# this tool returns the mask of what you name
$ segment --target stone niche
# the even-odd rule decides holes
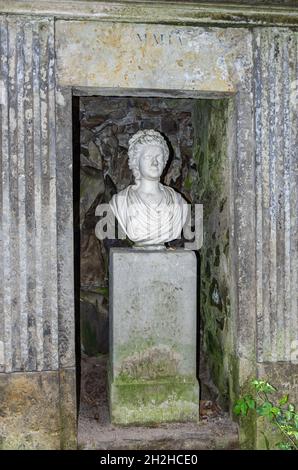
[[[198,339],[202,343],[198,349],[197,368],[204,372],[201,378],[202,398],[218,399],[221,406],[228,409],[228,373],[224,364],[224,351],[229,348],[230,320],[230,308],[228,268],[229,260],[229,192],[229,163],[227,155],[227,128],[229,116],[229,99],[208,100],[183,98],[82,96],[76,99],[74,121],[80,137],[74,152],[74,158],[80,160],[80,189],[77,225],[80,229],[80,322],[82,355],[93,356],[108,352],[108,306],[109,302],[108,281],[108,265],[109,251],[112,246],[130,247],[127,241],[106,240],[103,244],[95,236],[95,226],[98,220],[95,214],[95,208],[100,203],[109,201],[112,195],[133,182],[128,166],[127,151],[129,137],[140,129],[151,128],[161,131],[168,141],[171,155],[163,179],[164,183],[181,192],[191,204],[203,202],[205,213],[205,242],[200,251],[204,272],[198,293],[198,303],[201,307],[198,317]],[[169,244],[178,247],[184,244],[177,241]]]
[[[146,2],[140,12],[139,3],[117,5],[98,1],[66,2],[16,2],[0,2],[1,206],[0,334],[1,444],[2,448],[76,448],[77,437],[76,377],[75,304],[83,301],[93,316],[97,302],[102,321],[97,340],[106,351],[107,301],[105,261],[107,248],[96,243],[92,233],[92,205],[100,197],[108,198],[128,176],[125,167],[125,142],[129,129],[122,116],[117,124],[107,124],[105,139],[97,138],[93,129],[100,131],[103,121],[93,122],[84,134],[89,135],[77,159],[74,154],[79,136],[74,117],[81,107],[81,125],[97,97],[110,106],[111,116],[118,98],[126,107],[129,100],[143,113],[142,99],[149,104],[147,117],[137,118],[135,126],[150,119],[171,140],[176,126],[186,142],[171,141],[175,153],[168,175],[169,183],[204,205],[204,243],[201,252],[201,286],[200,293],[202,344],[222,405],[231,409],[235,398],[244,391],[252,377],[269,378],[282,392],[289,392],[294,402],[297,394],[297,153],[297,12],[282,7],[257,10],[238,6],[229,7],[176,3],[158,8]],[[260,423],[252,422],[245,426],[240,422],[240,445],[250,448],[263,448],[265,444]],[[170,118],[175,107],[184,103],[181,113],[191,113],[191,125],[180,131]],[[80,229],[83,256],[80,287],[76,258]],[[163,102],[168,108],[167,118],[159,121],[152,111],[156,104],[160,111]],[[86,269],[93,249],[101,263]],[[72,176],[81,173],[82,198],[77,194],[79,186]],[[80,220],[73,220],[73,215],[80,212],[79,202],[83,211]],[[118,139],[117,150],[111,140]],[[86,183],[91,192],[84,193]]]
[[[132,97],[80,97],[78,106],[79,118],[77,129],[80,134],[79,148],[74,157],[80,159],[80,221],[76,221],[80,227],[81,256],[80,264],[81,333],[82,351],[89,355],[107,352],[108,326],[107,318],[108,294],[108,253],[110,246],[130,246],[127,242],[107,240],[104,244],[95,237],[95,226],[98,220],[95,214],[95,208],[100,203],[107,203],[114,194],[133,182],[128,163],[127,151],[129,138],[140,129],[153,128],[161,131],[167,139],[171,152],[170,161],[165,172],[164,183],[179,190],[191,201],[195,202],[193,182],[196,172],[196,163],[193,156],[194,127],[193,129],[194,100],[188,99]],[[78,115],[74,118],[78,121]]]

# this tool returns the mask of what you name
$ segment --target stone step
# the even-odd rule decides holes
[[[81,364],[81,386],[80,407],[78,427],[78,445],[80,449],[91,450],[192,450],[239,449],[238,427],[230,418],[228,414],[222,411],[210,401],[200,401],[201,420],[197,423],[174,423],[160,424],[156,426],[117,426],[111,424],[109,416],[107,389],[107,376],[106,371],[107,355],[102,355],[98,357],[83,357]]]
[[[164,424],[157,427],[142,427],[138,426],[122,427],[113,426],[108,422],[101,424],[95,417],[80,416],[79,423],[78,444],[80,449],[89,450],[189,450],[200,450],[239,449],[238,430],[236,424],[232,422],[226,413],[221,416],[207,420],[201,421],[197,424],[192,423],[174,424]]]

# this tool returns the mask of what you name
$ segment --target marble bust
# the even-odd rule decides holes
[[[166,141],[159,132],[152,130],[142,130],[135,133],[129,141],[128,155],[129,159],[129,167],[133,172],[135,184],[129,186],[112,197],[109,204],[123,231],[133,243],[135,247],[153,248],[164,248],[164,243],[179,238],[187,217],[187,204],[180,194],[173,189],[160,183],[160,179],[169,156],[169,151]]]

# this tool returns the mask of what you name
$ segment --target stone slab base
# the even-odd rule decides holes
[[[121,425],[135,424],[136,425],[141,424],[154,425],[155,423],[172,422],[198,422],[199,418],[199,387],[197,382],[192,382],[164,381],[166,382],[151,381],[153,382],[139,383],[118,384],[112,383],[110,386],[110,404],[111,422]]]
[[[77,445],[76,400],[75,369],[66,369],[58,371],[28,372],[20,372],[8,374],[0,374],[0,449],[8,449],[19,450],[23,449],[34,450],[75,449]]]

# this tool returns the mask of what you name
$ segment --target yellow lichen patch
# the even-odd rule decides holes
[[[23,375],[18,377],[16,374],[14,381],[9,383],[6,392],[6,399],[8,403],[10,403],[14,413],[23,413],[26,408],[38,400],[38,391],[35,383],[30,378],[30,374],[27,378]]]

